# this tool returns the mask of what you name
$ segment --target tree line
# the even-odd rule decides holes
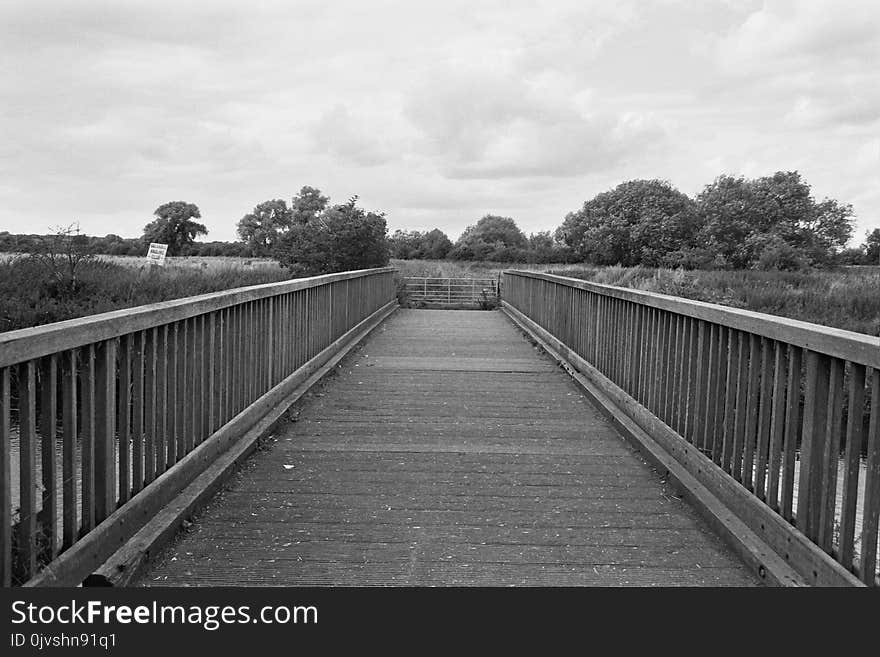
[[[816,200],[798,171],[779,172],[755,179],[721,175],[692,199],[664,180],[629,180],[584,202],[581,208],[567,214],[558,229],[526,235],[511,217],[488,214],[466,228],[454,243],[442,230],[388,232],[384,213],[359,208],[357,195],[337,205],[317,189],[306,185],[289,201],[279,198],[261,202],[239,220],[237,227],[238,242],[196,242],[196,238],[208,234],[197,205],[184,201],[171,201],[158,207],[140,238],[78,236],[83,250],[114,255],[144,255],[148,242],[168,243],[168,255],[261,257],[274,258],[300,276],[384,265],[392,258],[541,263],[574,263],[702,269],[792,269],[833,264],[880,264],[880,228],[875,229],[861,246],[847,249],[854,223],[852,206],[830,199]],[[39,252],[45,249],[49,236],[0,234],[0,251]]]

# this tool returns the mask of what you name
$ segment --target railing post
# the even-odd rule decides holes
[[[116,509],[116,465],[115,461],[116,417],[116,339],[104,341],[97,352],[96,391],[96,427],[95,458],[96,492],[96,520],[99,524]]]
[[[11,494],[12,472],[11,464],[10,423],[11,401],[9,368],[0,366],[0,587],[11,587],[12,556],[12,505]]]

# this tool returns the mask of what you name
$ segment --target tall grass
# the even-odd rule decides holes
[[[654,292],[792,318],[876,336],[880,335],[880,272],[876,268],[828,270],[810,270],[799,272],[735,271],[694,271],[624,267],[558,267],[551,267],[552,273],[612,285]]]
[[[185,266],[151,267],[143,264],[143,259],[137,259],[138,267],[105,260],[95,260],[83,263],[78,269],[76,290],[72,290],[54,278],[51,272],[35,258],[24,256],[0,261],[0,332],[13,330],[125,308],[234,288],[292,279],[288,270],[275,267],[251,267],[238,263],[228,264],[214,263],[209,266]]]

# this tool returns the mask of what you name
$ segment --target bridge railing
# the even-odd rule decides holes
[[[285,387],[302,379],[351,331],[397,303],[391,267],[327,275],[243,288],[128,309],[0,334],[0,583],[5,586],[32,583],[77,583],[152,516],[154,512],[264,414]]]
[[[876,585],[878,562],[878,515],[880,511],[880,338],[753,312],[535,272],[509,271],[504,273],[504,305],[557,340],[569,361],[591,378],[653,438],[660,437],[665,447],[699,479],[724,496],[751,527],[811,582],[839,584],[855,575],[868,585]]]

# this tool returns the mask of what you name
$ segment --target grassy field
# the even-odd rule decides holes
[[[880,268],[872,267],[794,272],[724,271],[694,271],[636,268],[551,265],[526,265],[518,263],[392,260],[391,264],[399,270],[399,276],[456,277],[496,277],[506,269],[524,269],[550,272],[611,285],[656,292],[798,319],[873,335],[880,335]],[[31,259],[0,254],[0,332],[118,309],[238,287],[290,279],[291,275],[272,260],[212,257],[168,258],[166,268],[151,268],[139,257],[102,256],[98,261],[84,264],[78,277],[78,289],[73,294]]]
[[[553,273],[606,284],[654,292],[756,311],[844,329],[876,336],[880,335],[880,270],[876,268],[849,268],[829,271],[817,270],[798,272],[730,271],[694,271],[612,267],[595,268],[585,267],[551,267]]]
[[[392,261],[404,276],[493,277],[505,269],[522,269],[543,271],[605,284],[660,293],[787,317],[877,336],[880,332],[880,267],[843,268],[836,270],[809,270],[798,272],[731,271],[692,271],[642,268],[573,266],[569,265],[528,265],[509,263],[464,263],[444,261],[411,261]]]
[[[273,261],[261,261],[236,258],[168,258],[165,268],[146,265],[143,258],[104,256],[94,261],[83,263],[78,270],[76,290],[70,289],[69,280],[60,280],[50,269],[31,258],[17,257],[0,259],[0,332],[29,327],[108,311],[245,286],[274,282],[291,278],[289,271],[281,268]]]

